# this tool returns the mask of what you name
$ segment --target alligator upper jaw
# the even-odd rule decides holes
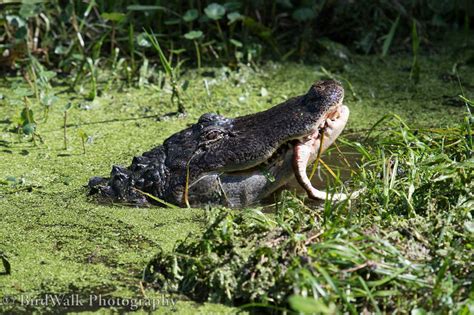
[[[298,156],[298,148],[303,148],[309,154],[309,159],[307,160],[307,164],[312,163],[316,158],[323,133],[324,135],[322,153],[333,143],[343,130],[347,122],[349,114],[349,110],[347,106],[340,104],[336,104],[320,121],[310,133],[302,137],[296,139],[292,139],[280,145],[268,159],[264,160],[252,167],[240,170],[230,171],[225,173],[230,175],[235,174],[241,175],[247,173],[251,173],[257,170],[261,170],[264,168],[272,169],[283,163],[288,151],[293,151],[293,160]]]
[[[273,162],[281,160],[289,149],[293,150],[294,145],[312,138],[318,138],[325,129],[328,128],[328,122],[333,121],[339,121],[340,116],[343,109],[348,111],[347,106],[343,105],[342,100],[335,104],[314,124],[313,129],[309,131],[306,135],[288,139],[273,149],[273,151],[265,159],[259,160],[255,160],[250,163],[253,166],[246,168],[227,170],[230,168],[226,166],[225,174],[237,174],[250,173],[263,167],[261,166],[272,166]],[[343,129],[347,120],[347,118],[342,125]]]

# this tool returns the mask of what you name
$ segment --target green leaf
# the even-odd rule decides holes
[[[146,33],[140,33],[137,37],[137,42],[138,46],[143,47],[144,47],[148,48],[152,46],[151,42],[148,39],[148,37]]]
[[[190,9],[186,11],[182,18],[186,22],[191,22],[197,19],[199,15],[199,14],[198,10],[194,9]]]
[[[183,91],[186,91],[188,89],[189,85],[189,80],[185,80],[182,85],[182,87],[181,87]]]
[[[131,5],[127,6],[127,8],[128,11],[153,11],[160,10],[165,11],[169,10],[165,7],[156,5]]]
[[[181,23],[181,19],[177,18],[176,19],[172,19],[164,21],[164,24],[167,25],[179,25]]]
[[[58,99],[54,94],[42,94],[40,98],[40,102],[43,106],[50,107],[59,100]]]
[[[316,40],[316,42],[329,52],[332,55],[338,58],[345,60],[349,60],[351,54],[349,49],[343,45],[339,43],[333,41],[327,38],[323,37],[323,38]]]
[[[230,43],[237,47],[241,48],[242,46],[243,48],[243,44],[241,42],[234,39],[230,39]]]
[[[464,226],[465,230],[472,234],[474,234],[474,221],[466,221],[464,224]]]
[[[239,20],[242,20],[243,18],[243,17],[240,13],[236,12],[232,12],[228,14],[227,13],[227,17],[228,19],[230,24],[231,24]]]
[[[302,22],[311,20],[315,18],[316,17],[315,13],[311,8],[303,7],[304,8],[299,8],[295,10],[292,14],[292,18],[297,21]]]
[[[271,41],[272,39],[272,30],[261,23],[250,17],[246,16],[243,19],[243,23],[246,28],[247,28],[253,33],[265,40]]]
[[[412,309],[411,314],[412,315],[423,315],[427,314],[426,310],[422,308],[414,308],[416,309]]]
[[[391,28],[389,32],[386,36],[383,44],[382,53],[382,57],[385,57],[387,54],[392,42],[397,28],[399,23],[400,15],[398,15],[397,19],[393,22]]]
[[[46,81],[50,81],[52,79],[57,76],[56,72],[52,71],[42,71],[41,73],[41,77],[43,77]]]
[[[179,207],[173,204],[167,202],[153,195],[146,192],[144,192],[138,189],[134,188],[134,190],[141,194],[146,196],[158,202],[163,204],[172,209],[179,209]]]
[[[202,37],[203,36],[203,32],[199,30],[195,31],[191,31],[185,34],[184,35],[185,38],[189,40],[194,40]]]
[[[292,5],[291,0],[276,0],[277,3],[283,7],[287,9],[293,8],[293,3]]]
[[[65,55],[67,53],[68,49],[67,47],[63,46],[60,44],[59,45],[55,47],[54,52],[55,54],[60,55]]]
[[[242,1],[227,1],[229,2],[225,2],[223,5],[227,12],[228,11],[234,11],[240,9],[242,6]]]
[[[225,7],[219,4],[215,3],[211,3],[211,4],[207,6],[204,10],[205,14],[211,19],[213,20],[217,20],[221,19],[224,15],[226,11]]]
[[[17,29],[15,33],[15,38],[18,39],[22,39],[26,38],[27,34],[27,28],[25,27],[21,27]]]
[[[64,112],[68,111],[72,106],[72,104],[73,103],[69,102],[64,106]]]
[[[26,1],[24,1],[19,11],[20,16],[24,18],[25,19],[27,19],[36,15],[36,11],[35,13],[36,7],[34,3],[30,3]]]
[[[315,313],[331,314],[334,310],[334,307],[329,307],[320,299],[310,298],[296,295],[292,295],[288,300],[291,307],[295,311],[308,314]]]
[[[15,15],[7,15],[6,18],[8,24],[16,28],[26,27],[26,21],[21,18]]]
[[[14,94],[18,97],[22,97],[29,96],[33,95],[33,91],[31,89],[27,89],[22,87],[19,87],[14,90]]]
[[[86,132],[82,129],[79,129],[77,132],[77,133],[79,137],[80,138],[84,141],[87,140],[88,136]]]
[[[111,12],[109,13],[105,12],[101,14],[101,17],[106,20],[116,22],[121,22],[125,19],[126,15],[124,13],[116,12]]]
[[[24,108],[21,113],[21,119],[23,127],[26,124],[31,123],[35,123],[33,111],[31,109],[25,108]]]
[[[30,135],[34,133],[36,128],[36,124],[34,123],[26,123],[22,128],[23,133],[26,135]]]

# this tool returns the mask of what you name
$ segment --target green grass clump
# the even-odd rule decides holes
[[[130,84],[132,79],[142,83],[150,60],[157,60],[153,45],[143,30],[150,30],[159,37],[161,50],[175,62],[189,65],[225,65],[233,68],[240,63],[259,63],[270,57],[282,61],[289,60],[319,60],[320,55],[328,52],[347,61],[350,57],[348,48],[363,53],[380,53],[385,57],[390,54],[407,50],[406,39],[417,24],[416,42],[424,44],[430,42],[444,32],[464,28],[463,41],[468,39],[473,17],[467,0],[453,1],[397,1],[396,6],[389,1],[378,2],[363,0],[354,2],[340,1],[244,1],[240,0],[224,1],[207,0],[171,1],[146,1],[128,0],[112,1],[37,0],[33,1],[1,1],[0,20],[0,68],[7,70],[28,70],[34,80],[34,66],[30,63],[34,59],[72,77],[71,88],[90,84],[89,98],[94,99],[100,91],[96,83],[98,75],[106,69],[112,69],[111,81],[121,78]],[[415,56],[411,76],[416,80],[419,67]],[[51,95],[46,94],[42,96],[47,111],[51,104]]]
[[[455,311],[468,314],[473,305],[472,287],[473,223],[472,213],[474,202],[474,164],[469,139],[472,135],[467,125],[447,129],[427,130],[412,130],[399,119],[391,119],[387,130],[370,137],[370,145],[353,144],[362,154],[362,164],[358,173],[353,179],[356,185],[363,185],[367,188],[353,204],[347,202],[337,205],[326,202],[322,209],[314,210],[295,197],[288,195],[283,197],[273,218],[257,209],[238,212],[217,208],[208,210],[206,228],[202,235],[190,237],[178,243],[171,253],[160,250],[145,269],[144,278],[157,289],[185,294],[194,299],[249,307],[290,308],[297,311],[326,313],[345,312],[356,314],[366,310],[377,313],[397,311],[403,313],[417,310]]]

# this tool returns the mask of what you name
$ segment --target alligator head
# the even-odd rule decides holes
[[[98,193],[107,198],[144,206],[152,200],[151,195],[167,202],[182,206],[187,205],[219,204],[235,207],[241,207],[257,203],[295,179],[306,190],[310,198],[325,199],[327,194],[313,187],[306,174],[306,167],[315,160],[317,155],[329,147],[341,133],[347,122],[350,110],[342,104],[344,93],[342,86],[334,80],[315,82],[306,94],[293,98],[265,111],[236,118],[228,118],[215,114],[203,114],[198,122],[166,139],[162,145],[133,159],[131,166],[127,168],[113,166],[110,178],[93,177],[88,184],[92,193]],[[342,194],[336,194],[332,197],[339,200],[347,197]]]

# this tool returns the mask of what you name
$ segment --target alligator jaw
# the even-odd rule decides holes
[[[324,133],[322,152],[332,145],[345,127],[349,116],[349,109],[342,105],[337,105],[334,111],[330,111],[322,121],[312,133],[301,138],[292,140],[279,147],[270,158],[253,167],[238,171],[205,174],[189,185],[190,195],[195,197],[206,193],[207,189],[202,192],[200,187],[211,187],[221,192],[229,207],[240,207],[247,205],[254,204],[260,200],[269,196],[277,189],[290,181],[294,175],[297,181],[307,192],[309,197],[313,199],[326,199],[326,192],[318,190],[313,187],[306,173],[306,167],[316,159],[321,143],[321,133]],[[331,198],[342,200],[347,197],[343,194],[336,194]]]
[[[307,175],[306,170],[309,164],[315,160],[321,144],[321,137],[319,131],[315,131],[313,134],[300,141],[294,146],[293,163],[293,169],[298,182],[306,191],[309,197],[313,199],[326,200],[327,193],[319,190],[312,186],[311,182]],[[322,151],[323,152],[336,140],[346,125],[349,115],[349,110],[347,106],[341,105],[337,111],[340,117],[335,117],[338,115],[329,115],[322,130],[324,137]],[[346,195],[341,193],[337,193],[332,196],[332,200],[341,200],[348,199]]]

